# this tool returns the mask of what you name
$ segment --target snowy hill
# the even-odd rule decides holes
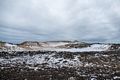
[[[49,41],[47,42],[25,42],[19,45],[19,46],[24,48],[28,50],[39,51],[37,50],[50,51],[60,51],[75,52],[82,52],[97,51],[104,51],[108,50],[111,46],[110,44],[103,44],[93,43],[95,44],[87,43],[80,42],[70,41]]]
[[[61,48],[63,49],[59,48],[53,49],[53,51],[61,51],[74,52],[83,52],[96,51],[107,51],[111,46],[112,45],[99,44],[93,44],[88,47],[80,48],[69,48],[71,49]]]
[[[48,41],[44,42],[32,41],[25,41],[25,42],[18,44],[6,43],[8,42],[4,43],[4,46],[3,43],[1,47],[0,45],[0,51],[59,51],[74,52],[82,52],[97,51],[103,51],[114,50],[118,50],[120,49],[120,45],[118,44],[111,44],[95,43],[86,43],[82,42],[68,41]]]
[[[24,51],[25,49],[21,47],[20,47],[17,45],[9,43],[4,43],[4,44],[1,48],[2,51]]]

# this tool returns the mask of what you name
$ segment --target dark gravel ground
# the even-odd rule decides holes
[[[55,57],[61,57],[73,59],[75,55],[79,55],[80,56],[79,58],[80,60],[83,64],[83,66],[77,67],[65,67],[57,68],[43,67],[36,70],[26,67],[26,64],[20,64],[15,66],[11,66],[5,65],[0,64],[0,80],[120,80],[120,51],[119,50],[117,51],[96,52],[81,52],[76,53],[68,52],[64,52],[46,51],[33,51],[15,52],[10,52],[12,53],[4,52],[0,52],[0,58],[5,58],[7,59],[18,56],[31,55],[31,56],[37,54],[47,54],[56,53]],[[85,66],[84,63],[91,63],[95,65],[93,66]],[[34,66],[36,66],[35,64]]]

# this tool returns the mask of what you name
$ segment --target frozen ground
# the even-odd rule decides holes
[[[91,79],[104,80],[106,79],[111,80],[119,80],[120,74],[120,51],[104,51],[94,52],[96,51],[90,52],[67,52],[47,51],[22,51],[18,52],[14,51],[12,52],[1,52],[0,55],[0,76],[1,80],[5,80],[8,78],[14,80],[22,79],[22,80],[26,79],[31,80],[35,79],[36,80],[61,80],[59,79],[66,80],[87,80]]]
[[[54,53],[51,54],[38,54],[34,55],[30,56],[32,55],[19,56],[8,58],[1,57],[0,60],[0,64],[2,65],[6,65],[6,64],[10,66],[16,66],[18,64],[23,64],[21,65],[25,64],[29,67],[28,65],[35,65],[40,64],[38,65],[46,64],[46,67],[58,68],[63,67],[77,67],[81,66],[81,62],[80,62],[78,57],[80,56],[76,56],[74,57],[73,55],[74,59],[69,58],[65,58],[58,56]]]

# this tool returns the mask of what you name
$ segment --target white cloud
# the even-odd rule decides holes
[[[1,35],[0,34],[1,39],[6,40],[6,36],[7,37],[13,37],[14,41],[21,40],[27,40],[28,36],[30,40],[61,40],[63,39],[68,40],[72,40],[76,39],[78,40],[103,41],[107,42],[108,41],[119,41],[119,38],[116,37],[118,37],[120,33],[119,34],[120,26],[119,28],[120,22],[120,10],[119,12],[120,6],[120,1],[118,0],[106,0],[108,1],[102,0],[19,0],[21,1],[15,0],[3,0],[5,1],[0,1],[0,27]],[[4,33],[1,31],[4,26],[4,28],[5,32]],[[12,35],[13,31],[14,32],[16,36],[14,38],[14,34]],[[7,38],[8,42],[10,38]],[[10,35],[5,35],[7,34],[12,34]]]

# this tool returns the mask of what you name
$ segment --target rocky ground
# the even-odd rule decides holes
[[[0,80],[120,80],[120,51],[118,50],[112,50],[114,51],[110,51],[90,52],[68,52],[60,51],[62,52],[52,51],[22,51],[0,52]]]

